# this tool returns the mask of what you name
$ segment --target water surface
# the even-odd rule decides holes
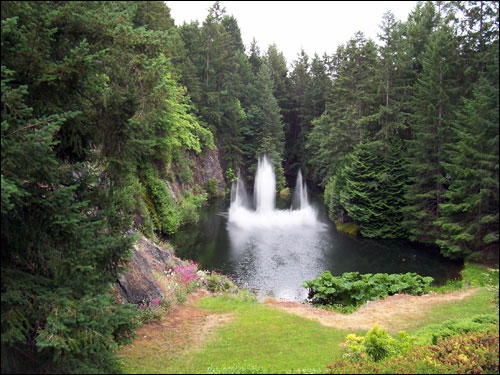
[[[233,278],[237,284],[258,291],[262,294],[288,300],[301,300],[307,298],[307,290],[301,286],[305,280],[311,280],[326,270],[330,270],[333,275],[356,271],[362,273],[398,273],[415,272],[423,276],[433,276],[439,285],[451,278],[456,278],[463,264],[443,258],[436,249],[401,240],[374,240],[351,236],[337,231],[334,225],[326,217],[324,207],[316,198],[312,204],[318,211],[319,226],[313,227],[284,227],[284,228],[257,226],[251,229],[245,229],[228,222],[227,215],[229,202],[222,200],[213,201],[201,210],[199,223],[182,229],[169,239],[174,243],[177,255],[182,258],[192,259],[200,264],[203,269],[219,271]],[[277,200],[277,207],[288,207],[288,202]]]

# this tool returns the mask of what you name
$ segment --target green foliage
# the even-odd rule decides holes
[[[218,273],[213,270],[210,274],[206,275],[205,280],[205,284],[210,291],[215,292],[226,292],[232,290],[236,290],[237,288],[230,279],[226,276]]]
[[[447,183],[442,165],[446,160],[444,145],[451,141],[451,123],[454,119],[454,114],[456,109],[457,81],[457,62],[455,42],[451,37],[449,29],[443,27],[431,35],[422,61],[423,69],[415,88],[414,105],[416,110],[412,121],[413,139],[407,141],[409,152],[408,166],[410,177],[406,196],[408,204],[404,208],[405,217],[404,224],[410,234],[410,239],[431,243],[440,237],[440,229],[435,225],[435,221],[441,216],[440,208]]]
[[[142,176],[147,193],[146,200],[150,214],[153,219],[157,230],[164,233],[174,233],[180,225],[181,221],[174,201],[169,190],[166,185],[158,176],[157,170],[151,167],[149,167],[143,171]]]
[[[238,177],[237,176],[232,168],[228,168],[225,173],[226,178],[230,184],[231,183],[237,181]]]
[[[173,198],[170,190],[165,181],[159,178],[158,170],[151,166],[143,168],[141,176],[146,193],[143,198],[148,209],[148,213],[155,225],[155,229],[160,232],[166,234],[170,234],[176,232],[181,225],[198,222],[198,217],[197,209],[203,205],[207,198],[206,193],[194,194],[186,190],[176,204]]]
[[[328,215],[331,220],[339,222],[340,225],[346,221],[348,217],[345,210],[342,206],[340,202],[340,193],[345,187],[345,179],[341,172],[337,175],[331,177],[325,187],[324,194],[324,202],[328,210]]]
[[[353,151],[354,147],[360,142],[362,136],[367,136],[377,125],[372,115],[378,107],[377,84],[375,71],[379,64],[375,43],[371,40],[367,40],[363,34],[359,32],[346,43],[340,46],[332,57],[328,69],[335,74],[329,99],[325,105],[325,111],[312,122],[312,128],[307,137],[306,145],[309,156],[309,160],[315,180],[323,186],[344,166],[346,156]]]
[[[199,216],[197,210],[206,202],[207,198],[207,193],[193,194],[188,191],[186,191],[183,195],[181,202],[179,203],[177,207],[179,214],[180,221],[180,225],[182,225],[190,223],[194,223],[198,222]]]
[[[110,286],[117,278],[119,266],[128,258],[131,240],[122,233],[122,227],[130,224],[130,220],[119,212],[130,212],[127,190],[116,183],[114,192],[92,190],[99,182],[99,175],[90,164],[79,163],[69,167],[57,159],[54,148],[58,143],[55,139],[61,125],[79,113],[71,112],[33,117],[34,110],[26,105],[27,86],[13,88],[10,83],[13,72],[2,67],[2,177],[7,195],[2,195],[2,353],[9,359],[2,363],[2,371],[31,371],[42,367],[55,372],[114,372],[120,368],[114,354],[120,344],[129,342],[135,325],[130,306],[116,304],[110,293]]]
[[[491,326],[498,325],[499,317],[492,314],[482,314],[458,319],[451,319],[439,324],[430,325],[418,331],[418,342],[421,344],[436,344],[441,339],[471,332],[478,332],[486,330]]]
[[[458,141],[448,146],[448,154],[451,161],[442,163],[450,181],[450,185],[444,196],[447,201],[439,205],[442,215],[435,223],[441,227],[441,237],[435,241],[441,248],[443,253],[452,258],[464,257],[488,247],[498,247],[498,167],[498,136],[498,84],[496,88],[483,75],[474,89],[472,100],[466,100],[453,129]]]
[[[218,182],[216,178],[210,178],[206,180],[205,185],[204,187],[209,199],[214,198],[219,196]]]
[[[419,295],[423,294],[429,286],[433,279],[432,277],[423,277],[414,273],[398,274],[386,274],[382,273],[361,275],[357,272],[352,272],[344,273],[338,277],[333,276],[329,271],[325,271],[315,279],[310,281],[305,281],[303,287],[310,289],[308,298],[314,303],[330,305],[341,304],[345,306],[351,305],[356,306],[362,305],[367,301],[381,298],[398,293],[416,294]]]
[[[257,92],[256,102],[249,108],[248,115],[248,123],[253,129],[253,133],[249,140],[253,145],[253,151],[247,155],[253,161],[252,166],[256,163],[258,158],[266,154],[271,161],[275,170],[277,188],[280,189],[285,186],[284,171],[282,166],[282,162],[284,150],[284,134],[282,121],[279,107],[277,101],[273,95],[273,85],[268,66],[263,63],[257,75],[255,85]]]
[[[371,330],[367,332],[366,336],[357,336],[353,334],[346,335],[346,342],[340,344],[343,348],[343,353],[342,357],[351,361],[359,361],[364,359],[368,359],[376,362],[388,357],[403,353],[411,347],[416,339],[402,331],[395,338],[383,329],[381,329],[376,324]]]
[[[119,372],[120,368],[115,353],[119,345],[128,341],[136,325],[132,309],[126,305],[117,305],[109,293],[130,254],[132,239],[124,233],[135,224],[150,235],[155,227],[168,232],[177,227],[179,222],[191,220],[197,200],[189,198],[181,214],[176,213],[170,196],[151,169],[138,179],[134,175],[142,161],[154,159],[168,162],[175,155],[189,150],[200,152],[203,146],[213,147],[213,135],[199,123],[192,111],[188,97],[176,81],[171,63],[165,53],[174,55],[173,39],[166,35],[173,26],[164,3],[144,4],[137,2],[112,3],[100,2],[11,2],[2,6],[2,358],[2,372]]]
[[[366,237],[392,238],[403,237],[404,233],[400,225],[402,218],[400,209],[403,203],[404,176],[401,172],[401,159],[397,157],[400,147],[394,147],[388,158],[376,148],[362,140],[350,155],[341,173],[341,178],[331,180],[332,184],[324,198],[331,204],[328,212],[338,211],[339,204],[345,209],[347,213],[360,227],[361,234]],[[341,189],[336,191],[338,181],[342,181]]]
[[[325,188],[325,200],[330,218],[341,223],[357,222],[364,236],[393,238],[409,235],[411,239],[440,246],[444,255],[455,258],[474,257],[481,259],[498,249],[498,3],[419,3],[404,23],[387,14],[383,20],[380,47],[359,33],[330,56],[310,58],[302,51],[289,74],[283,54],[273,44],[262,57],[255,42],[247,58],[237,21],[216,3],[201,26],[196,23],[176,27],[167,6],[161,2],[8,2],[2,3],[2,141],[1,145],[2,283],[2,372],[119,372],[115,349],[129,338],[135,326],[131,307],[116,305],[108,293],[130,255],[131,239],[124,232],[134,225],[149,235],[173,233],[182,224],[197,220],[196,210],[207,196],[188,192],[194,180],[188,156],[214,146],[214,131],[228,181],[234,181],[236,169],[245,166],[251,172],[259,155],[266,153],[273,161],[280,188],[285,186],[284,174],[301,164],[306,175]],[[399,291],[425,289],[426,282],[373,275],[373,279],[353,277],[334,282],[344,293],[340,305],[353,306],[366,299]],[[471,285],[490,285],[498,300],[498,282],[466,273],[462,276]],[[174,198],[164,179],[173,184],[180,180],[184,194]],[[321,285],[324,296],[329,298],[331,286]],[[461,10],[463,17],[452,23],[453,13]],[[362,285],[372,282],[373,296]],[[214,193],[212,181],[205,188],[210,195]],[[465,372],[476,368],[450,367]],[[402,212],[406,234],[400,226]],[[406,180],[406,200],[402,200]]]
[[[439,341],[434,345],[418,346],[411,348],[401,355],[390,357],[383,361],[376,362],[370,361],[361,361],[353,360],[339,361],[327,366],[329,373],[342,374],[387,373],[433,374],[480,373],[493,374],[498,373],[499,362],[498,357],[498,325],[482,332],[473,332],[465,334],[452,336]]]

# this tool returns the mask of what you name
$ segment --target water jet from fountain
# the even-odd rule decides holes
[[[266,156],[258,159],[258,166],[254,186],[254,202],[255,210],[251,209],[243,182],[240,175],[238,175],[238,180],[232,184],[231,195],[231,204],[229,209],[228,222],[237,226],[243,229],[251,229],[255,228],[262,229],[297,227],[301,226],[308,227],[322,227],[323,225],[317,218],[317,210],[309,204],[306,184],[303,181],[301,172],[299,171],[295,188],[292,208],[285,210],[279,210],[275,208],[276,192],[276,180],[273,168],[271,163]]]

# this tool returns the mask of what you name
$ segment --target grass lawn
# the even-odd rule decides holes
[[[217,328],[199,345],[185,345],[189,340],[189,333],[176,333],[177,337],[165,335],[155,341],[149,341],[134,345],[133,350],[129,350],[124,359],[125,373],[206,373],[211,368],[245,367],[257,366],[273,373],[296,372],[301,369],[313,369],[323,371],[327,365],[341,358],[341,349],[339,345],[352,330],[346,331],[323,326],[317,322],[286,313],[262,304],[229,296],[203,298],[197,302],[197,307],[211,314],[231,314],[231,320],[226,324]],[[427,325],[439,323],[452,318],[458,318],[495,311],[489,301],[493,295],[482,287],[471,296],[462,300],[439,304],[430,308],[423,318],[419,319],[409,333],[416,333]],[[364,335],[367,331],[356,331],[357,335]],[[173,340],[178,344],[172,345],[167,342]]]
[[[428,309],[422,320],[421,318],[414,327],[415,328],[407,331],[410,333],[428,325],[440,323],[448,319],[457,319],[480,314],[496,313],[496,310],[493,304],[489,302],[492,298],[492,293],[481,287],[478,291],[471,296],[462,300],[439,304]]]
[[[216,314],[233,313],[233,318],[230,323],[218,329],[215,335],[208,339],[201,348],[188,349],[171,358],[163,358],[141,354],[141,349],[149,349],[136,347],[132,354],[124,361],[126,373],[206,373],[210,367],[223,367],[253,365],[261,367],[271,372],[277,373],[306,368],[325,370],[327,364],[342,357],[339,345],[349,332],[322,326],[318,323],[274,309],[256,302],[244,301],[225,296],[215,298],[209,296],[199,301],[197,306]],[[360,335],[366,331],[358,331]]]

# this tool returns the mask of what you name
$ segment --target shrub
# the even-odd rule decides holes
[[[176,206],[164,181],[161,180],[158,176],[158,171],[153,167],[149,165],[144,168],[141,178],[146,188],[146,194],[145,198],[146,204],[156,228],[161,232],[168,234],[174,233],[181,224],[181,220],[176,210]]]
[[[149,302],[145,301],[137,307],[138,318],[140,322],[145,323],[156,320],[160,319],[163,313],[162,306],[162,297],[158,297],[153,299]]]
[[[199,285],[199,276],[197,273],[198,264],[190,260],[189,263],[186,263],[176,266],[173,271],[180,286],[184,286],[185,291],[189,292]]]
[[[450,319],[438,324],[428,326],[419,331],[419,343],[424,344],[436,344],[439,340],[459,334],[473,332],[477,332],[485,330],[492,325],[498,324],[498,316],[491,314],[482,314],[460,319]]]
[[[199,219],[199,215],[197,211],[204,203],[208,197],[206,193],[196,195],[186,191],[183,195],[177,207],[177,212],[179,219],[179,225],[182,225],[190,223],[196,223]]]
[[[234,284],[229,277],[220,274],[214,271],[213,271],[208,275],[206,276],[205,280],[205,284],[210,291],[215,292],[224,292],[228,291],[232,289],[236,290],[238,288]]]
[[[225,176],[228,182],[231,183],[237,180],[237,177],[235,173],[232,168],[228,168],[225,173]]]
[[[424,277],[420,276],[415,273],[397,274],[387,274],[383,273],[371,274],[365,274],[360,276],[358,272],[348,272],[339,277],[335,277],[331,275],[330,271],[325,271],[315,279],[310,281],[305,281],[303,287],[309,288],[309,298],[313,303],[318,304],[334,305],[339,304],[346,306],[352,305],[357,306],[363,304],[367,301],[385,297],[396,293],[423,294],[429,286],[433,279],[432,277]]]
[[[460,374],[471,373],[480,373],[493,374],[498,373],[499,358],[498,353],[498,326],[484,331],[452,336],[439,341],[436,345],[417,346],[409,349],[405,354],[387,358],[383,361],[377,362],[366,360],[361,361],[350,359],[335,362],[327,367],[328,373],[343,374],[382,373],[435,374],[456,373]]]
[[[157,269],[153,270],[153,274],[158,281],[165,292],[163,297],[159,303],[162,311],[158,313],[161,317],[161,313],[170,311],[168,310],[177,303],[182,303],[186,298],[188,293],[198,286],[200,285],[200,279],[199,271],[197,271],[198,264],[192,261],[188,261],[176,266],[171,270],[161,272]],[[150,318],[151,313],[143,307],[141,313],[145,317],[140,320],[145,321],[155,320],[160,317],[156,315]]]
[[[206,180],[204,187],[209,199],[217,197],[219,194],[218,187],[218,183],[216,178],[210,178]]]
[[[346,335],[346,342],[339,344],[344,348],[343,359],[355,360],[369,359],[373,361],[379,361],[384,358],[404,352],[410,348],[415,339],[404,332],[399,332],[396,338],[389,334],[384,329],[380,329],[378,325],[376,325],[369,331],[368,331],[365,337],[352,334]]]

